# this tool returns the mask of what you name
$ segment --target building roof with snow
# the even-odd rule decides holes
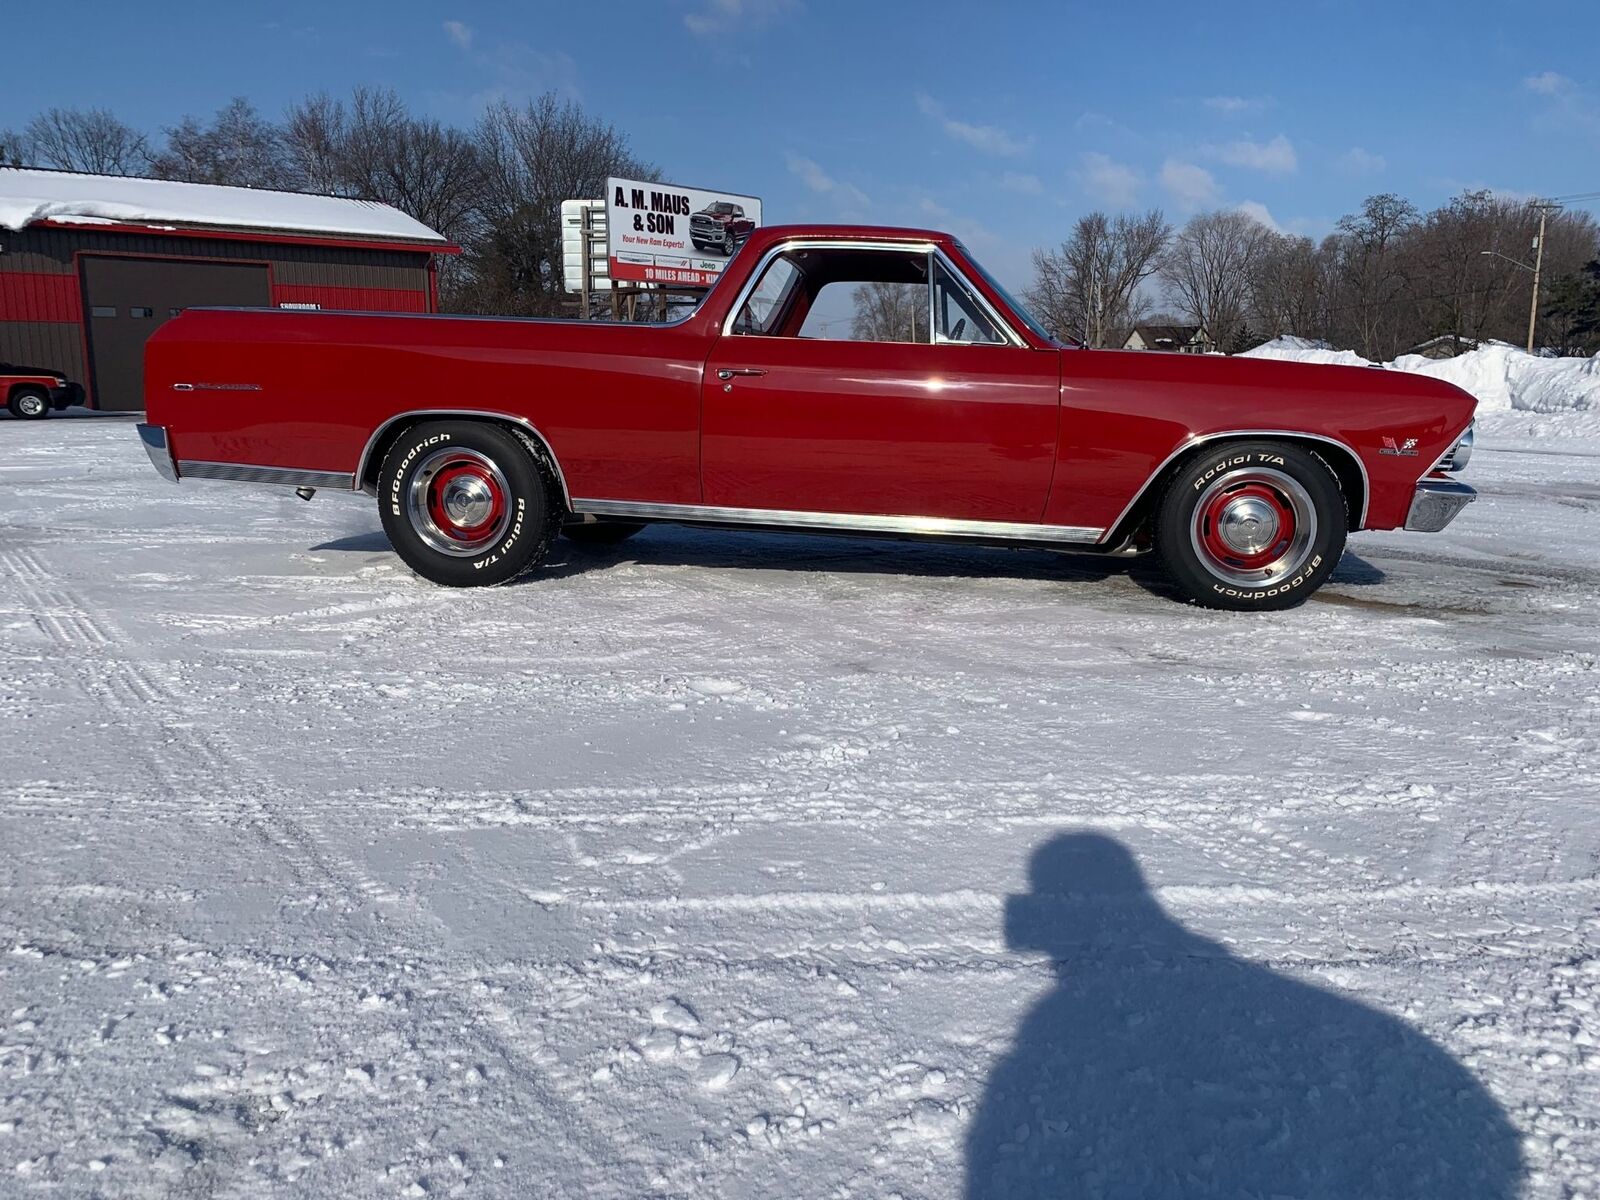
[[[180,230],[321,240],[349,240],[452,251],[454,247],[443,235],[393,207],[379,202],[293,192],[48,170],[0,167],[0,228],[16,231],[32,225],[117,227],[168,232]]]

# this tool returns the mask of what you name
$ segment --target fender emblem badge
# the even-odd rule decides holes
[[[1399,443],[1394,437],[1381,436],[1382,445],[1379,451],[1381,455],[1414,457],[1418,455],[1417,444],[1418,438],[1408,438]]]

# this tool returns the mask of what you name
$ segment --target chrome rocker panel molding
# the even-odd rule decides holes
[[[177,460],[178,477],[233,482],[301,487],[352,490],[353,478],[349,473],[292,468],[187,460]]]
[[[1200,447],[1219,440],[1264,437],[1282,437],[1313,440],[1339,447],[1348,453],[1360,472],[1362,483],[1362,493],[1360,507],[1351,525],[1352,530],[1363,529],[1370,495],[1370,479],[1360,455],[1347,443],[1331,437],[1299,431],[1278,429],[1239,429],[1214,432],[1186,439],[1158,464],[1122,511],[1106,530],[1103,537],[1108,538],[1119,528],[1146,493],[1162,475],[1166,468],[1179,457]]]
[[[167,481],[177,483],[179,478],[176,464],[172,456],[165,427],[146,423],[139,423],[136,428],[141,441],[155,470]]]
[[[581,498],[571,501],[571,509],[576,515],[727,525],[747,525],[777,528],[1050,543],[1093,548],[1106,532],[1098,528],[1055,526],[1027,523],[906,516],[872,515],[638,502]]]
[[[572,510],[572,499],[564,474],[549,439],[526,418],[501,411],[459,408],[431,408],[405,411],[384,421],[370,436],[363,448],[349,488],[362,488],[374,448],[388,430],[401,421],[449,417],[477,418],[481,420],[504,422],[519,426],[536,438],[547,454],[559,485],[564,502]]]
[[[1477,498],[1475,489],[1455,480],[1424,478],[1417,483],[1404,526],[1407,531],[1439,532],[1449,525],[1461,510]]]

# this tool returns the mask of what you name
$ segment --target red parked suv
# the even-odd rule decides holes
[[[690,235],[695,249],[719,251],[730,258],[755,228],[755,221],[745,216],[742,206],[726,201],[717,201],[691,216]]]
[[[84,388],[57,371],[0,362],[0,392],[11,415],[24,419],[41,419],[72,404],[81,404],[84,399]]]

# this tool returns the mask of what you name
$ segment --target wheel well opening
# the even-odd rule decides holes
[[[1366,487],[1363,471],[1353,453],[1341,445],[1316,438],[1288,435],[1241,434],[1208,440],[1177,456],[1147,485],[1127,515],[1120,521],[1107,540],[1107,545],[1118,546],[1136,536],[1147,527],[1168,482],[1197,456],[1229,443],[1266,440],[1286,442],[1314,454],[1326,462],[1337,478],[1344,498],[1351,531],[1357,529],[1364,514]]]
[[[550,447],[538,432],[516,420],[484,414],[441,412],[410,415],[392,421],[372,442],[361,468],[359,489],[375,494],[382,464],[389,451],[409,430],[422,423],[444,420],[470,421],[498,427],[521,436],[529,443],[535,455],[555,480],[556,499],[564,506],[569,505],[564,476]]]

